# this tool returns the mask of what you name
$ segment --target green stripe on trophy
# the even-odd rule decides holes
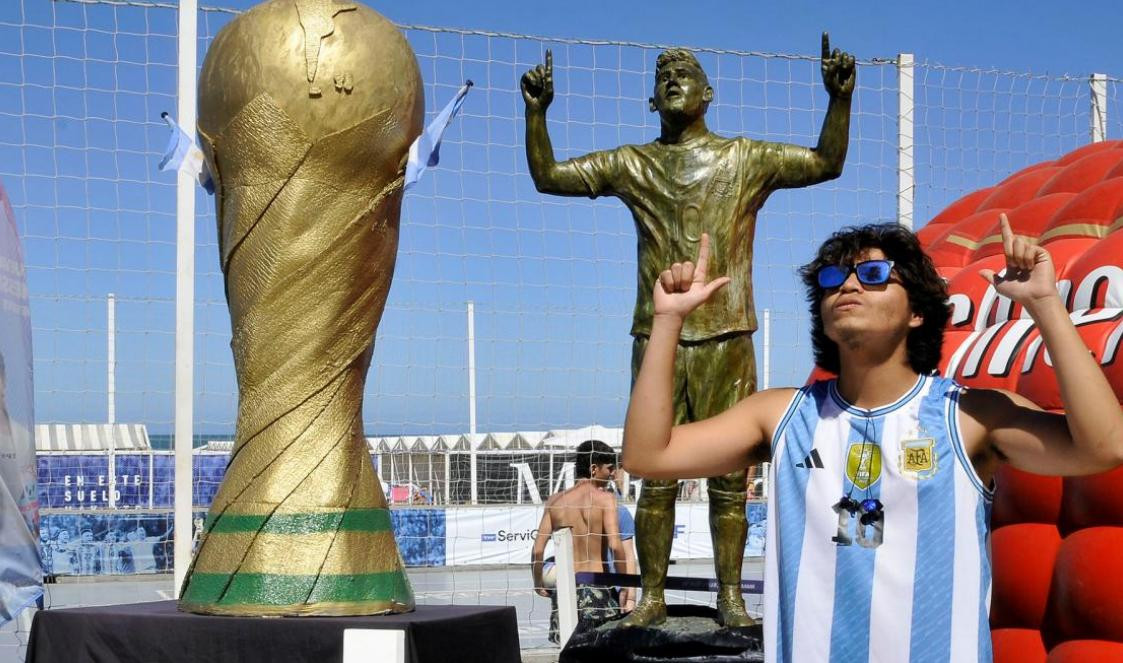
[[[380,532],[391,531],[391,520],[389,510],[385,508],[340,510],[309,513],[275,513],[271,515],[246,514],[232,513],[228,510],[216,517],[210,513],[204,531],[216,534],[255,532],[271,534],[310,534],[340,531]]]
[[[353,602],[387,600],[403,601],[412,595],[404,572],[396,570],[378,573],[343,575],[290,575],[245,573],[227,574],[193,573],[181,601],[194,604],[215,604],[226,605],[249,604],[284,606],[326,602]]]

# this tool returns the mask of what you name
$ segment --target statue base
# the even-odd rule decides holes
[[[34,617],[26,660],[30,663],[69,663],[94,660],[106,663],[197,663],[201,661],[249,663],[324,663],[342,660],[344,629],[389,629],[406,631],[406,663],[520,663],[520,654],[515,607],[503,606],[418,606],[415,612],[383,616],[282,618],[210,616],[178,611],[174,600],[149,603],[38,611]],[[376,652],[370,652],[370,661],[381,660]]]
[[[624,628],[615,620],[594,626],[579,626],[561,652],[559,663],[667,663],[687,660],[691,663],[739,663],[764,661],[762,628],[760,624],[739,628],[721,628],[716,621],[717,611],[712,608],[701,606],[668,605],[668,619],[664,624],[653,628],[634,627]]]

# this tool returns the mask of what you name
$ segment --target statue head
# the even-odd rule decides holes
[[[651,112],[659,112],[663,121],[693,121],[705,114],[714,96],[714,92],[701,65],[690,50],[674,48],[664,51],[657,58],[653,96],[649,100]]]

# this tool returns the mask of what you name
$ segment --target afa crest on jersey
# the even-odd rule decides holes
[[[935,449],[935,440],[931,438],[901,439],[898,459],[901,473],[905,476],[917,479],[928,479],[935,475],[938,467],[937,457]]]

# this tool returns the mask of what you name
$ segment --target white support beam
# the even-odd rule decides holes
[[[477,449],[479,442],[476,437],[477,431],[476,406],[476,372],[475,347],[474,302],[470,301],[467,304],[467,332],[468,354],[469,400],[470,463],[470,498],[471,504],[478,504],[478,457]]]
[[[577,612],[575,566],[572,531],[568,528],[564,528],[553,531],[552,538],[554,544],[556,567],[556,584],[560,643],[564,648],[577,626]]]
[[[115,329],[116,325],[115,317],[115,293],[108,293],[107,298],[107,423],[112,424],[116,422],[115,388],[116,353]]]
[[[1090,98],[1091,107],[1090,112],[1090,142],[1104,142],[1107,138],[1107,75],[1100,73],[1091,75],[1090,82],[1091,91]]]
[[[770,366],[771,344],[771,310],[766,307],[763,311],[762,323],[761,327],[763,334],[761,377],[759,385],[759,390],[765,390],[769,388],[770,384]]]
[[[897,215],[899,224],[912,230],[914,224],[914,204],[915,182],[914,157],[914,107],[915,95],[914,72],[914,56],[910,53],[900,53],[898,57],[898,178]]]
[[[174,588],[178,597],[192,556],[192,461],[193,439],[193,373],[195,246],[195,179],[186,169],[179,172],[176,196],[177,241],[174,419]],[[178,91],[177,120],[183,130],[194,140],[196,123],[197,0],[180,0],[178,8]]]

